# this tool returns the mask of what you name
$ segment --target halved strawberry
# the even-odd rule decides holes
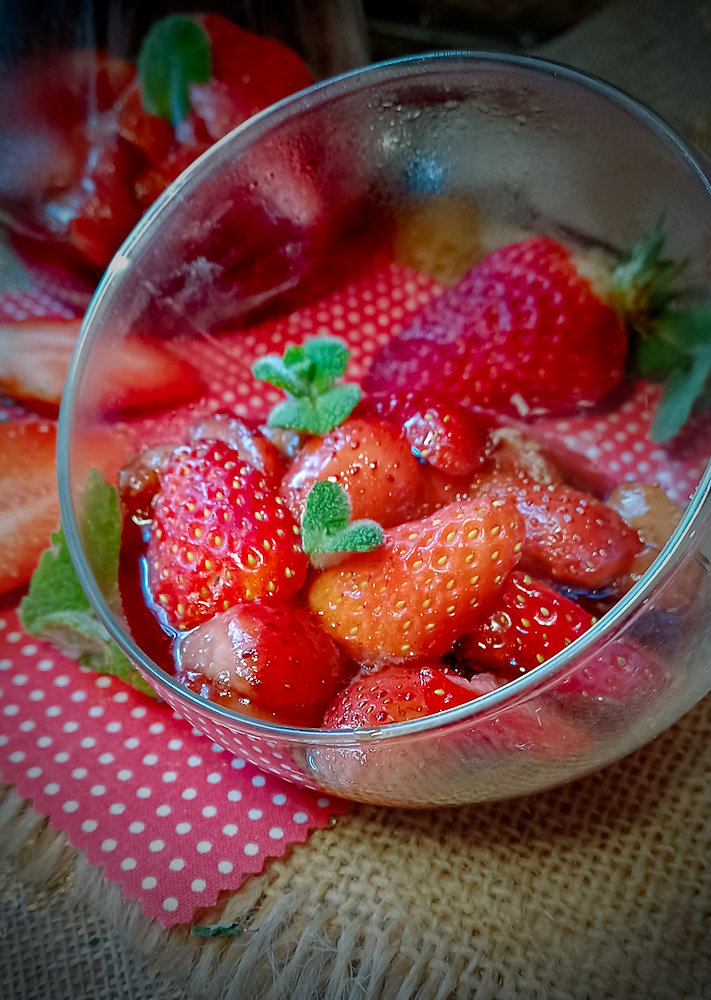
[[[59,522],[59,507],[56,483],[56,427],[51,423],[28,421],[0,423],[0,595],[27,583]]]
[[[488,497],[450,505],[429,517],[385,530],[383,544],[373,551],[349,556],[337,566],[325,570],[315,578],[308,593],[308,604],[320,616],[323,627],[359,661],[370,664],[443,655],[485,612],[519,559],[523,536],[523,523],[513,504]]]
[[[512,679],[537,666],[564,648],[585,632],[593,624],[594,618],[577,604],[525,573],[515,570],[509,575],[490,614],[470,631],[457,645],[457,658],[474,670],[491,669],[502,679]]]
[[[258,602],[238,605],[217,615],[187,634],[179,644],[177,680],[216,703],[246,714],[268,717],[287,725],[319,726],[325,709],[348,678],[345,656],[309,613],[301,608]]]
[[[422,486],[420,465],[412,453],[409,444],[393,425],[380,419],[352,417],[322,437],[315,437],[308,441],[291,464],[282,481],[281,492],[294,516],[300,518],[309,492],[316,481],[330,480],[342,486],[349,498],[353,519],[373,518],[386,528],[401,523],[416,515],[419,509]]]
[[[103,414],[135,415],[170,407],[197,398],[204,390],[204,383],[191,365],[171,353],[166,345],[134,334],[123,338],[120,349],[105,355],[99,362],[90,391],[94,394],[97,407]],[[54,416],[58,411],[70,362],[81,324],[80,318],[33,318],[0,324],[0,392],[43,413]]]
[[[199,441],[188,447],[178,448],[160,474],[161,488],[154,502],[154,521],[147,552],[148,584],[155,603],[162,609],[171,625],[179,629],[189,629],[237,603],[257,599],[291,599],[304,581],[308,562],[298,537],[298,528],[282,501],[261,473],[241,460],[240,453],[223,442]]]
[[[525,539],[520,566],[534,574],[592,591],[612,584],[618,576],[628,571],[635,555],[642,547],[639,537],[622,519],[617,512],[592,496],[568,486],[517,481],[509,484],[492,483],[483,494],[513,499],[525,523]]]
[[[0,324],[0,393],[49,414],[57,414],[70,361],[81,323],[80,319],[51,319],[34,318]]]

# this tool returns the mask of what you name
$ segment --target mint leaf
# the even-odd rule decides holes
[[[239,923],[234,922],[227,924],[203,925],[196,925],[191,928],[190,934],[193,936],[207,938],[216,937],[241,936],[243,929]]]
[[[281,357],[275,354],[266,355],[253,363],[252,372],[254,376],[285,391],[288,398],[274,407],[267,418],[269,426],[303,431],[316,435],[326,434],[347,419],[361,398],[361,387],[354,383],[336,383],[345,372],[350,352],[343,341],[330,337],[315,337],[305,342],[304,346],[289,346]]]
[[[187,117],[191,110],[189,88],[192,83],[203,83],[209,81],[212,75],[212,52],[210,38],[200,25],[185,15],[175,14],[162,18],[153,25],[144,38],[138,57],[137,67],[141,88],[142,102],[145,110],[160,117],[176,126]]]
[[[30,582],[28,593],[20,603],[20,619],[28,633],[49,642],[65,656],[97,672],[114,675],[154,698],[156,694],[113,640],[94,612],[82,588],[71,560],[62,527],[51,536],[51,545],[42,555]],[[106,482],[97,470],[91,470],[85,492],[81,531],[92,538],[94,563],[93,570],[99,584],[110,598],[118,593],[118,564],[121,526],[121,516],[116,490]]]
[[[301,525],[302,542],[304,550],[311,555],[339,552],[368,552],[380,546],[384,538],[383,528],[376,522],[365,518],[350,522],[351,506],[345,490],[337,483],[330,481],[316,481],[307,497]]]

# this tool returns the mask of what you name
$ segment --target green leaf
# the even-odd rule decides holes
[[[173,14],[159,20],[150,29],[142,42],[137,64],[143,106],[145,110],[160,117],[176,126],[187,117],[191,110],[189,87],[194,83],[203,83],[209,81],[212,75],[212,54],[210,38],[198,23],[185,15]]]
[[[337,483],[330,481],[316,481],[307,497],[301,527],[303,549],[310,555],[339,552],[368,552],[380,546],[384,538],[383,528],[376,522],[368,519],[360,519],[350,522],[351,506],[345,490]]]
[[[350,353],[345,343],[335,338],[329,337],[315,337],[306,342],[304,349],[307,357],[314,364],[314,385],[319,393],[330,387],[334,381],[345,373]]]
[[[658,408],[652,428],[652,439],[660,443],[666,442],[676,435],[688,418],[695,403],[705,391],[711,374],[711,346],[700,349],[689,366],[674,370],[666,381],[663,396]]]
[[[663,227],[660,223],[649,233],[635,243],[626,257],[614,270],[610,279],[610,289],[613,300],[625,316],[628,325],[636,329],[644,329],[651,318],[662,312],[674,296],[672,285],[683,268],[682,263],[661,257],[666,235]]]
[[[315,337],[305,342],[303,346],[288,346],[282,357],[272,354],[259,359],[252,366],[252,375],[285,391],[288,398],[274,407],[267,420],[270,426],[297,430],[322,436],[343,422],[351,414],[361,397],[361,389],[356,383],[337,383],[338,379],[345,373],[349,356],[348,348],[342,340],[330,337]]]
[[[294,364],[289,365],[278,355],[273,354],[262,357],[253,363],[252,373],[256,378],[267,382],[296,396],[300,396],[308,386],[308,379],[304,370],[308,371],[310,364],[307,360],[306,366]]]
[[[226,924],[204,925],[196,925],[192,927],[190,932],[192,936],[207,938],[216,937],[230,937],[241,936],[243,932],[242,926],[236,922]]]
[[[319,424],[322,429],[318,433],[323,434],[341,424],[352,412],[360,400],[362,395],[361,387],[354,383],[343,383],[322,394],[316,401],[316,409]]]
[[[97,672],[114,675],[146,694],[156,697],[155,693],[113,640],[94,612],[82,588],[71,560],[62,527],[51,536],[51,545],[42,555],[30,582],[28,593],[21,601],[20,618],[28,633],[49,642],[64,655]],[[85,537],[91,539],[94,572],[97,581],[109,598],[118,592],[118,565],[121,527],[121,517],[117,493],[96,470],[91,470],[85,491],[81,530]]]

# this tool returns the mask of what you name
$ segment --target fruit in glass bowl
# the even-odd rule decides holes
[[[708,288],[702,219],[711,219],[708,179],[659,121],[604,85],[533,60],[460,54],[399,61],[334,80],[280,106],[223,143],[185,174],[149,222],[137,229],[91,307],[60,414],[60,494],[67,540],[81,581],[107,630],[160,696],[209,737],[277,774],[354,799],[418,806],[481,800],[529,792],[590,772],[653,738],[707,692],[709,578],[703,554],[709,526],[708,421],[702,411],[665,443],[649,437],[661,392],[628,366],[627,331],[616,306],[602,311],[615,343],[578,340],[548,399],[532,396],[544,379],[514,383],[515,369],[539,348],[542,334],[531,318],[531,351],[504,349],[501,331],[513,328],[506,300],[493,298],[500,323],[496,350],[507,367],[504,399],[478,389],[473,341],[434,335],[422,346],[426,318],[445,310],[486,270],[506,256],[494,232],[521,249],[552,240],[568,253],[594,247],[607,259],[664,220],[664,260],[689,260],[684,287]],[[110,375],[110,358],[126,336],[149,323],[170,352],[188,358],[209,383],[204,398],[166,414],[124,421],[103,412],[89,386]],[[448,289],[400,258],[402,217],[453,193],[475,202],[485,225],[468,273]],[[97,553],[83,531],[83,491],[90,467],[99,466],[113,489],[117,477],[84,438],[98,427],[125,444],[122,487],[125,509],[121,585],[102,583]],[[227,211],[231,232],[265,218],[271,250],[259,272],[236,254],[225,269],[217,252]],[[300,683],[295,715],[264,692],[287,663],[295,671],[314,669],[312,685]],[[611,493],[631,472],[640,483],[637,500],[651,512],[645,532]],[[264,162],[271,162],[289,185],[277,215],[265,213],[275,188],[261,179]],[[642,449],[614,452],[625,420]],[[416,385],[392,385],[413,359],[422,376]],[[607,355],[599,384],[582,351]],[[628,160],[641,168],[634,184],[612,167]],[[274,658],[260,639],[278,617]],[[658,482],[675,502],[670,511],[649,492]],[[593,147],[582,124],[588,118],[604,129]],[[284,634],[300,637],[284,651]]]

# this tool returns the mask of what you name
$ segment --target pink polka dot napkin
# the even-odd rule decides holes
[[[14,605],[0,606],[0,772],[60,829],[132,899],[139,899],[145,913],[166,925],[190,921],[198,908],[213,904],[221,890],[236,889],[246,876],[262,871],[268,859],[283,855],[290,844],[304,841],[312,829],[324,826],[347,805],[287,783],[218,747],[170,710],[113,679],[90,673],[22,633]],[[162,427],[168,438],[197,413],[228,408],[241,417],[266,412],[277,396],[269,387],[258,387],[248,374],[254,357],[316,334],[332,333],[343,337],[352,348],[351,376],[361,377],[371,353],[438,289],[428,277],[389,261],[323,301],[280,321],[190,347],[190,361],[211,374],[211,394]],[[603,473],[618,480],[658,481],[678,503],[685,503],[698,482],[711,449],[711,422],[699,421],[669,450],[655,445],[647,436],[659,390],[642,383],[615,409],[541,424],[542,432],[588,458]],[[0,299],[0,319],[20,319],[32,315],[70,315],[70,311],[46,295],[24,294]],[[132,423],[121,430],[141,437],[147,425]]]

